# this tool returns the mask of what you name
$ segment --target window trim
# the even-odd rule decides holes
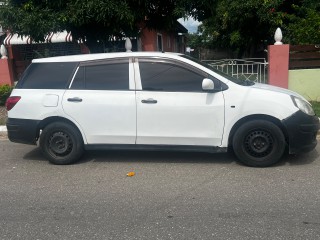
[[[142,57],[138,57],[137,60],[138,64],[140,62],[160,62],[164,63],[175,64],[179,66],[195,72],[200,75],[203,75],[203,77],[208,77],[209,75],[207,72],[203,71],[192,65],[179,60],[169,58],[157,57],[152,57],[148,58]]]
[[[78,72],[79,68],[80,68],[80,64],[79,64],[76,69],[72,77],[68,87],[67,88],[67,89],[71,89],[71,87],[73,83],[75,77]],[[75,90],[77,89],[72,89]]]

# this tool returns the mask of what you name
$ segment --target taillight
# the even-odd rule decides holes
[[[8,111],[10,111],[17,103],[21,98],[20,96],[13,96],[9,97],[6,101],[6,105],[5,103],[6,109]]]

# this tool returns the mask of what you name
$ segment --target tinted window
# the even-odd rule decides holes
[[[84,67],[80,66],[76,74],[72,84],[71,89],[84,89],[85,87],[85,82]]]
[[[32,63],[27,69],[15,88],[34,89],[65,89],[67,86],[71,78],[78,63],[74,62],[63,62],[59,63]]]
[[[158,62],[141,62],[139,63],[142,86],[143,90],[158,91],[181,92],[202,92],[202,82],[205,76],[178,65],[172,63]]]
[[[71,88],[74,89],[79,89],[102,90],[129,90],[129,65],[127,61],[127,63],[123,62],[124,63],[117,63],[105,64],[93,65],[81,66],[78,71],[73,81]]]

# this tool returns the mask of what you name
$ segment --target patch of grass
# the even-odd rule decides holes
[[[318,117],[320,117],[320,102],[312,101],[311,103],[315,112]]]
[[[6,123],[6,119],[0,119],[0,126],[3,125],[7,124]]]

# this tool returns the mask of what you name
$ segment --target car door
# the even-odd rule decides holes
[[[147,59],[140,58],[139,61],[140,78],[141,82],[137,82],[137,86],[141,85],[141,90],[137,92],[137,144],[172,145],[216,146],[221,145],[224,123],[224,99],[222,91],[212,93],[202,91],[202,80],[209,77],[207,73],[201,71],[194,67],[175,60],[161,59]],[[220,81],[213,79],[217,83]]]
[[[88,144],[134,144],[136,137],[136,110],[134,84],[133,67],[128,58],[123,59],[118,59],[99,61],[81,63],[78,68],[70,87],[64,94],[62,102],[65,113],[78,124],[84,133]]]

